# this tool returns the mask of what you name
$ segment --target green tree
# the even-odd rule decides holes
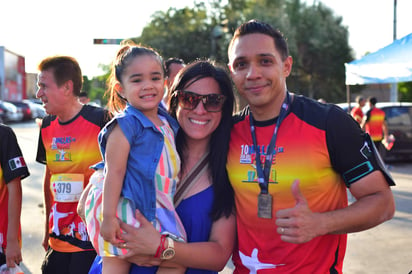
[[[334,15],[331,9],[318,2],[312,5],[308,6],[300,0],[228,0],[226,4],[219,0],[211,0],[206,2],[195,3],[193,8],[186,7],[182,9],[170,8],[166,12],[160,11],[153,14],[151,22],[143,29],[141,36],[131,39],[136,42],[153,47],[166,59],[170,57],[178,57],[188,62],[199,58],[212,57],[222,64],[227,64],[227,48],[233,32],[241,23],[254,18],[264,21],[280,29],[288,40],[290,52],[294,60],[292,74],[288,79],[288,86],[292,91],[315,98],[323,98],[330,102],[345,101],[345,72],[344,63],[353,60],[351,49],[348,43],[348,32],[346,27],[342,25],[342,18]],[[217,30],[218,35],[213,38],[212,34]]]
[[[194,8],[190,8],[186,7],[182,9],[170,8],[165,12],[159,11],[153,14],[151,22],[143,29],[141,36],[133,39],[135,42],[155,48],[166,59],[170,57],[177,57],[183,59],[186,63],[199,58],[209,57],[211,54],[211,43],[210,36],[212,28],[211,27],[205,3],[196,4]]]
[[[342,18],[334,16],[332,10],[320,3],[307,7],[298,0],[292,2],[290,8],[296,8],[300,15],[295,17],[291,24],[294,36],[292,49],[294,49],[293,55],[295,59],[295,71],[298,77],[291,78],[296,80],[295,84],[297,90],[301,93],[313,98],[323,98],[331,102],[337,102],[343,100],[346,92],[345,85],[345,70],[344,63],[353,60],[351,49],[348,42],[348,32],[346,27],[342,26]]]
[[[412,102],[412,82],[404,82],[398,84],[398,90],[400,95],[399,97],[399,101],[406,102]]]
[[[226,10],[228,20],[238,25],[242,22],[255,18],[267,22],[282,31],[287,39],[291,55],[294,61],[292,73],[288,80],[288,88],[293,91],[314,98],[323,98],[330,102],[338,102],[344,100],[346,95],[344,63],[353,60],[352,51],[348,43],[348,32],[346,27],[342,25],[342,18],[334,15],[332,10],[321,3],[317,3],[309,6],[300,0],[258,0],[254,1],[242,0],[229,0]]]
[[[106,87],[106,82],[110,74],[110,65],[99,64],[100,68],[105,72],[104,74],[100,76],[94,77],[90,80],[86,77],[88,83],[87,85],[88,89],[82,89],[87,92],[89,97],[91,101],[99,101],[102,106],[106,105],[107,101],[107,98],[105,97]]]
[[[83,80],[82,91],[89,93],[91,86],[91,82],[88,78],[87,76],[83,76]]]

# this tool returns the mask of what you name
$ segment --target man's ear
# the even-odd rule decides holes
[[[228,66],[229,72],[231,77],[234,77],[234,73],[233,66],[230,64],[226,65]]]
[[[287,77],[290,75],[292,69],[293,61],[292,57],[290,56],[288,56],[284,62],[284,76]]]
[[[66,95],[73,92],[73,84],[72,80],[69,80],[67,81],[63,84],[64,92]]]

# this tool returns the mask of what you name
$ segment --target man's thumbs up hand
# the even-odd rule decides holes
[[[283,241],[293,243],[305,243],[320,235],[316,231],[321,225],[319,222],[319,213],[313,213],[309,207],[306,199],[300,190],[299,181],[296,179],[293,183],[291,189],[292,194],[296,202],[295,206],[293,208],[281,209],[276,212],[276,219],[277,231]]]

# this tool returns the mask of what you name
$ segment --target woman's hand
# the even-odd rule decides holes
[[[160,244],[160,234],[148,220],[136,209],[136,220],[140,223],[140,227],[136,228],[123,222],[120,223],[120,226],[123,231],[122,238],[125,244],[125,247],[122,243],[122,248],[126,248],[129,252],[125,255],[121,256],[121,258],[133,263],[144,266],[160,265],[160,259],[154,258],[154,256]]]

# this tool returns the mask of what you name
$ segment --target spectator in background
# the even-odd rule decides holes
[[[102,160],[98,143],[98,134],[110,117],[109,113],[104,109],[80,103],[79,98],[83,79],[79,64],[74,58],[67,56],[53,56],[42,60],[38,67],[39,71],[37,98],[41,99],[48,115],[43,119],[41,126],[36,160],[45,165],[44,187],[45,225],[42,245],[47,252],[42,267],[43,274],[87,273],[96,255],[96,253],[87,235],[86,226],[76,212],[78,201],[83,190],[86,186],[93,171],[90,166]]]
[[[81,93],[80,91],[79,97],[79,101],[83,104],[88,104],[90,102],[90,98],[88,96],[87,92],[82,91]]]
[[[357,106],[352,109],[351,112],[351,116],[361,125],[363,121],[364,114],[362,108],[365,106],[366,102],[365,98],[359,95],[359,96],[356,97],[356,100]]]
[[[166,85],[167,89],[164,95],[163,100],[164,104],[166,105],[168,104],[169,96],[169,91],[170,91],[175,78],[177,74],[181,69],[185,67],[185,63],[182,59],[174,57],[168,59],[165,63],[166,75]]]
[[[371,137],[378,151],[382,153],[384,148],[382,144],[382,140],[388,140],[388,132],[386,120],[385,113],[384,111],[376,107],[377,99],[374,97],[369,97],[368,99],[369,109],[366,113],[363,119],[361,126]]]
[[[11,128],[0,123],[0,138],[1,142],[0,147],[0,266],[7,263],[8,268],[13,268],[22,261],[21,246],[21,234],[20,221],[22,202],[22,195],[21,180],[30,175],[15,135]]]

